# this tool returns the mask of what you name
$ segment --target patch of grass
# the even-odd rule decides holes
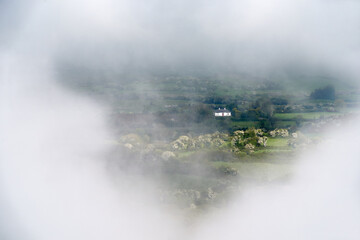
[[[288,143],[288,139],[284,138],[269,138],[267,142],[267,147],[271,147],[275,148],[280,147],[286,147],[288,146],[287,141]]]
[[[259,122],[255,121],[232,121],[231,123],[231,127],[236,128],[249,128],[254,127],[258,128],[260,124]]]
[[[262,148],[255,150],[255,152],[248,154],[244,153],[236,154],[237,160],[235,161],[240,162],[254,162],[275,163],[281,163],[279,164],[293,162],[297,153],[294,149],[288,146],[284,146],[286,147],[270,147]]]
[[[213,161],[232,161],[235,159],[232,153],[228,151],[219,150],[213,149],[197,149],[199,150],[189,151],[190,152],[185,151],[179,152],[177,153],[178,157],[178,159],[184,162],[198,162],[200,161],[204,163],[204,162]]]
[[[185,159],[189,158],[189,157],[197,152],[198,151],[191,151],[185,150],[187,151],[183,150],[185,151],[180,151],[176,152],[178,158],[181,159]]]
[[[278,128],[285,128],[292,127],[296,125],[296,122],[294,121],[284,120],[286,121],[278,121],[275,123],[275,127]]]

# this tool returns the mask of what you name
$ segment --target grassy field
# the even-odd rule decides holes
[[[257,121],[232,121],[231,123],[231,127],[236,128],[249,128],[253,127],[258,128],[260,125],[261,124]]]
[[[296,126],[296,122],[295,121],[283,120],[282,121],[278,121],[275,123],[275,127],[278,128],[287,128],[291,127]]]
[[[269,138],[267,142],[267,147],[272,148],[281,148],[288,147],[288,139],[284,138]]]

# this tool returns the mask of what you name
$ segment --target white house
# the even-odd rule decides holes
[[[218,108],[220,109],[215,110],[214,115],[216,117],[227,117],[231,116],[231,112],[225,108],[224,109]]]

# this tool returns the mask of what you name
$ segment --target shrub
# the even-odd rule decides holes
[[[273,137],[284,137],[284,138],[289,136],[289,133],[287,129],[276,129],[274,130],[269,132],[270,136]]]

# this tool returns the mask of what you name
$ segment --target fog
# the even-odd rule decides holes
[[[100,1],[78,1],[3,1],[1,27],[3,37],[1,43],[3,49],[7,49],[11,45],[18,45],[21,51],[50,54],[53,60],[75,66],[83,66],[118,72],[130,72],[155,73],[159,71],[181,74],[185,72],[225,72],[244,72],[252,75],[267,76],[271,73],[279,75],[308,74],[320,74],[344,80],[355,80],[358,75],[359,35],[359,2],[350,0],[345,1],[327,0],[300,0],[291,2],[283,0],[201,1],[163,1],[159,0],[143,1],[114,1],[110,0]]]
[[[1,107],[1,222],[3,239],[124,239],[143,239],[153,235],[160,239],[168,239],[172,220],[156,206],[153,196],[144,194],[150,189],[147,183],[124,179],[120,176],[117,182],[111,179],[104,158],[110,138],[104,124],[104,111],[90,101],[64,92],[53,84],[42,80],[53,78],[47,74],[49,69],[44,65],[33,64],[29,59],[17,59],[16,62],[4,64],[7,70],[3,77],[16,84],[3,84]],[[20,83],[23,79],[28,81],[32,84]],[[166,221],[166,230],[160,223]],[[42,83],[38,85],[34,79]]]
[[[198,234],[194,239],[218,239],[222,238],[235,239],[320,239],[358,239],[360,235],[360,211],[359,202],[360,198],[359,183],[359,164],[358,157],[359,153],[356,142],[352,140],[359,130],[352,127],[355,122],[351,122],[349,126],[341,131],[329,131],[328,141],[303,155],[292,180],[288,183],[280,186],[252,188],[247,191],[245,195],[232,202],[227,209],[202,223]]]
[[[191,229],[184,227],[182,215],[157,203],[155,192],[156,184],[142,177],[133,178],[122,172],[115,178],[109,173],[104,157],[110,148],[113,137],[107,120],[108,108],[61,85],[64,69],[75,68],[104,71],[105,75],[124,73],[150,75],[160,73],[200,72],[243,73],[265,77],[269,74],[290,76],[295,73],[322,74],[343,81],[357,82],[359,78],[360,6],[359,1],[309,0],[287,1],[283,0],[203,1],[121,0],[5,1],[0,2],[0,98],[0,238],[5,239],[178,239],[288,239],[356,239],[360,238],[359,173],[358,151],[356,140],[359,133],[356,119],[340,131],[329,133],[329,140],[301,157],[293,180],[281,186],[249,188],[243,196],[237,196],[219,213],[210,213],[199,219]]]

